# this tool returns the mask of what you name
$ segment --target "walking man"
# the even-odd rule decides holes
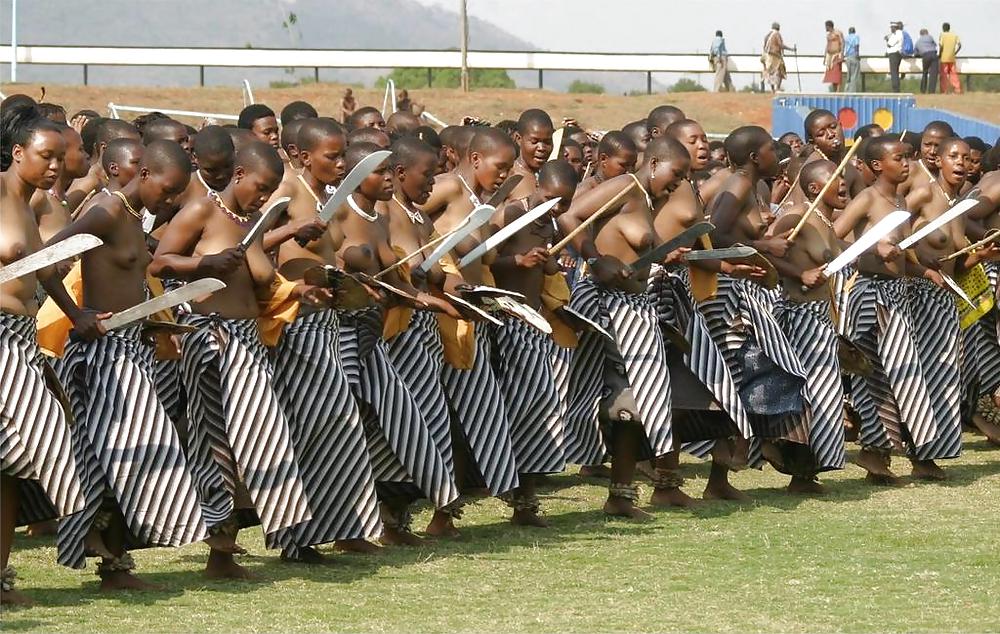
[[[949,85],[957,95],[962,93],[961,85],[956,65],[956,57],[962,46],[960,39],[956,34],[950,32],[950,24],[946,22],[942,24],[942,32],[939,37],[940,55],[940,86],[942,94],[947,94]]]
[[[764,80],[774,94],[781,89],[781,84],[786,75],[786,66],[784,62],[784,50],[797,50],[796,46],[788,46],[784,45],[779,23],[774,22],[764,41],[761,58]]]
[[[845,92],[860,92],[860,38],[856,33],[855,26],[849,28],[844,44],[844,57],[847,67],[847,80],[845,88]]]
[[[824,60],[825,72],[823,82],[831,84],[831,92],[837,93],[842,82],[842,63],[844,56],[844,37],[842,32],[834,28],[834,22],[830,20],[825,21],[826,37],[826,44]]]
[[[938,79],[939,62],[938,53],[938,46],[933,37],[929,33],[927,29],[920,29],[920,35],[915,44],[915,51],[922,61],[922,71],[920,87],[921,93],[926,94],[933,94],[936,90],[936,86]]]
[[[710,51],[710,62],[715,73],[714,92],[731,92],[733,87],[728,69],[728,55],[724,38],[721,30],[717,30]]]

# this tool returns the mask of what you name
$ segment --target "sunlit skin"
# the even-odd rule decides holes
[[[276,149],[279,149],[279,129],[277,121],[274,116],[266,116],[255,120],[250,129],[251,133],[259,140],[266,142]]]

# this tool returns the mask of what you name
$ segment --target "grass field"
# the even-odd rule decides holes
[[[410,90],[411,98],[426,105],[428,111],[447,122],[456,123],[465,115],[475,115],[492,122],[515,118],[525,109],[538,106],[549,112],[557,122],[563,117],[573,117],[590,129],[615,129],[631,121],[642,118],[655,106],[664,103],[673,103],[702,123],[708,132],[725,133],[740,125],[755,124],[770,128],[771,114],[771,97],[767,95],[740,93],[682,93],[634,96],[571,94],[537,90],[481,89],[467,94],[451,89]],[[107,115],[107,102],[137,106],[190,110],[226,114],[237,114],[243,106],[240,88],[236,87],[180,88],[46,85],[46,100],[64,105],[70,114],[82,108],[90,108]],[[276,109],[293,100],[302,99],[314,104],[322,115],[339,117],[343,86],[332,84],[308,84],[291,88],[273,89],[260,87],[254,90],[255,99]],[[919,106],[941,108],[994,122],[1000,122],[1000,93],[972,93],[964,95],[921,95],[916,99]],[[381,108],[384,93],[379,90],[354,88],[359,105],[374,105]],[[31,84],[6,84],[3,88],[5,95],[19,92],[38,97],[42,87]],[[198,120],[187,120],[195,126]]]
[[[56,566],[52,541],[18,536],[12,562],[20,571],[21,587],[38,605],[5,612],[2,625],[5,631],[114,632],[342,631],[387,632],[523,631],[532,632],[645,631],[841,631],[845,632],[1000,631],[1000,503],[1000,450],[966,434],[964,456],[945,465],[952,479],[939,484],[917,483],[896,490],[867,486],[857,466],[823,477],[831,492],[822,498],[791,497],[780,492],[785,480],[772,470],[741,472],[732,479],[754,499],[744,504],[714,502],[694,511],[661,511],[647,524],[607,521],[598,510],[605,491],[600,482],[569,475],[554,476],[543,492],[543,505],[553,526],[547,530],[513,528],[505,520],[507,509],[494,499],[477,501],[460,523],[464,537],[415,549],[385,549],[379,556],[333,555],[334,564],[317,568],[281,563],[274,552],[265,552],[258,528],[245,530],[243,540],[254,555],[243,558],[260,579],[253,583],[208,582],[198,575],[207,550],[200,545],[174,550],[147,550],[134,553],[145,578],[166,587],[164,591],[107,597],[99,594],[93,570],[73,571]],[[687,461],[688,492],[701,491],[708,473],[706,464]],[[904,460],[894,460],[898,473],[909,474]],[[414,524],[422,527],[430,517],[425,509]]]

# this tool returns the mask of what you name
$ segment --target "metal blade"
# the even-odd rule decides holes
[[[568,306],[564,306],[559,309],[559,312],[569,317],[569,321],[574,322],[572,325],[577,331],[590,331],[601,335],[613,342],[615,341],[612,335],[604,328],[601,325]]]
[[[458,263],[458,268],[463,268],[476,259],[514,235],[519,231],[541,217],[547,214],[560,202],[561,198],[556,197],[533,208],[488,238],[463,257]]]
[[[893,211],[877,223],[866,232],[848,248],[824,268],[824,275],[830,277],[852,262],[910,218],[910,213],[904,210]]]
[[[945,283],[950,289],[970,306],[974,309],[978,308],[978,307],[963,289],[959,286],[955,280],[946,274],[940,273]]]
[[[565,128],[560,128],[554,132],[552,139],[553,145],[553,149],[547,161],[552,161],[561,158],[561,150],[562,140],[565,132]]]
[[[687,261],[716,260],[724,260],[744,258],[752,256],[758,253],[753,247],[745,246],[736,246],[727,248],[698,250],[692,251],[684,254],[683,259]]]
[[[510,315],[522,320],[522,321],[548,335],[552,335],[552,330],[551,326],[545,318],[535,310],[526,304],[521,303],[507,297],[498,297],[491,300],[502,310]]]
[[[325,222],[329,222],[336,211],[358,187],[362,181],[378,168],[392,153],[386,150],[381,150],[372,153],[360,161],[342,181],[333,194],[319,212],[319,217]]]
[[[503,322],[474,305],[461,298],[446,292],[445,296],[456,306],[478,316],[479,318],[490,322],[498,326],[502,326]]]
[[[515,174],[508,177],[497,189],[490,197],[486,204],[491,206],[496,207],[505,201],[510,194],[519,184],[523,179],[523,175]]]
[[[659,263],[671,252],[679,248],[691,245],[699,238],[715,229],[714,225],[709,222],[699,222],[667,241],[641,256],[630,265],[633,269],[641,270],[655,263]]]
[[[525,301],[525,296],[519,292],[483,285],[471,286],[458,287],[464,295],[469,295],[483,297],[493,297],[506,296],[519,301]]]
[[[204,278],[189,283],[176,289],[115,314],[100,323],[108,331],[122,327],[166,309],[213,293],[226,287],[225,283],[215,278]]]
[[[91,234],[77,234],[59,242],[43,248],[0,269],[0,284],[8,282],[17,278],[37,271],[50,265],[66,260],[86,251],[102,245],[104,241]]]
[[[418,269],[423,272],[427,271],[446,254],[467,236],[487,223],[496,211],[494,207],[487,205],[480,205],[471,212],[446,239],[441,242],[421,264]]]
[[[265,210],[261,214],[257,221],[246,235],[241,241],[239,246],[244,249],[249,248],[265,231],[268,227],[272,225],[275,219],[286,210],[291,200],[291,197],[281,197]]]
[[[901,241],[898,245],[900,249],[906,249],[925,237],[935,230],[959,217],[974,207],[979,203],[978,199],[972,198],[968,198],[959,202],[954,205],[944,213],[925,225],[910,236]]]

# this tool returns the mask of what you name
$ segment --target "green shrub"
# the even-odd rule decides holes
[[[574,94],[604,94],[605,88],[601,84],[579,80],[574,80],[568,87],[567,92]]]
[[[391,78],[398,89],[418,89],[427,87],[427,68],[396,68],[387,76],[380,76],[374,83],[376,88],[384,89],[387,80]],[[515,88],[515,84],[504,69],[470,69],[470,86],[474,88]],[[458,88],[461,84],[461,69],[442,69],[436,68],[431,70],[432,87],[439,88]]]
[[[701,92],[706,91],[706,88],[696,81],[689,78],[682,78],[667,89],[667,92],[675,93],[686,92]]]

